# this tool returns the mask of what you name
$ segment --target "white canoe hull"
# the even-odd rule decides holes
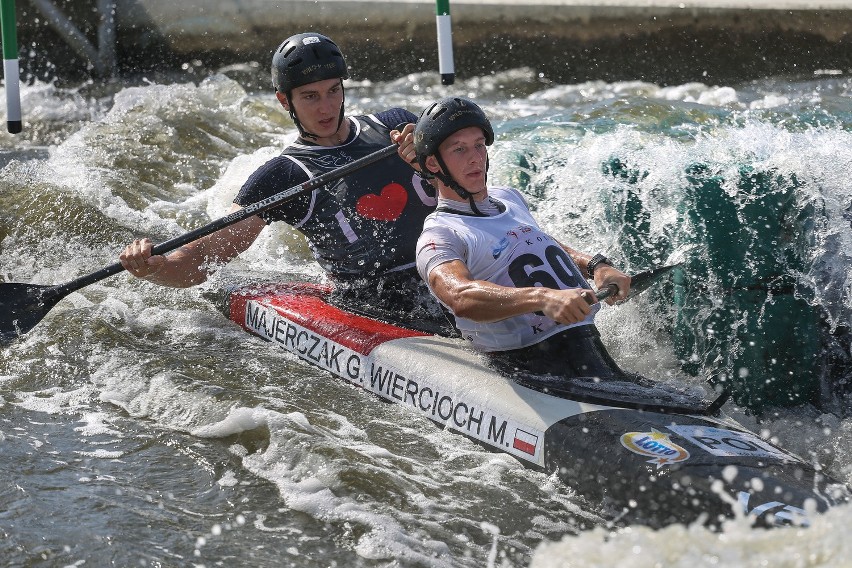
[[[527,388],[491,369],[483,356],[472,352],[463,340],[429,335],[349,313],[324,302],[326,289],[308,284],[245,286],[228,294],[229,317],[252,333],[353,384],[495,450],[511,454],[531,467],[556,474],[568,485],[615,518],[657,526],[706,518],[711,526],[734,515],[737,508],[754,516],[758,524],[808,524],[807,516],[849,499],[848,489],[819,473],[804,460],[773,445],[725,417],[656,412],[584,402]]]

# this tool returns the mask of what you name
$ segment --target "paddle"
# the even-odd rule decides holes
[[[19,283],[0,283],[0,345],[10,342],[35,327],[60,300],[72,292],[125,270],[119,261],[97,271],[60,285],[42,285]],[[154,246],[151,255],[160,255],[260,213],[279,206],[286,201],[304,192],[310,191],[396,153],[398,146],[393,144],[380,150],[262,200],[218,219],[204,226]]]
[[[619,303],[629,300],[651,286],[668,273],[675,268],[679,267],[683,263],[679,262],[670,265],[662,266],[638,273],[631,277],[630,291],[627,297],[619,301]],[[617,287],[613,284],[604,289],[598,290],[595,294],[598,301],[603,300],[617,292]]]
[[[645,271],[636,274],[631,277],[631,287],[627,297],[619,301],[619,304],[629,300],[647,289],[674,269],[682,265],[683,261],[679,261],[672,264],[658,267]],[[702,411],[702,414],[709,415],[715,415],[718,411],[727,401],[730,397],[732,393],[727,387],[723,387],[722,391],[710,405]],[[600,301],[616,293],[618,289],[616,285],[612,284],[606,288],[597,291],[595,295],[598,301]],[[678,255],[683,257],[683,250]]]

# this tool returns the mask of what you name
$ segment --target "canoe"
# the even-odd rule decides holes
[[[807,461],[745,429],[710,401],[687,389],[643,378],[611,383],[588,379],[508,377],[490,367],[486,356],[473,352],[462,339],[438,336],[365,317],[328,304],[328,287],[307,283],[264,283],[239,286],[227,291],[224,308],[229,318],[252,334],[344,380],[494,450],[511,454],[527,467],[552,474],[594,506],[598,513],[618,524],[641,524],[653,527],[698,522],[717,529],[725,520],[748,514],[755,526],[808,525],[810,517],[851,499],[849,488],[818,470]]]

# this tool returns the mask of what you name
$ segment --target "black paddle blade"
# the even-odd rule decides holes
[[[631,278],[631,287],[627,297],[617,302],[620,304],[629,300],[650,287],[675,268],[681,266],[681,262],[671,265],[663,266],[635,274]],[[599,290],[595,294],[595,298],[600,301],[618,292],[617,288],[613,283],[608,288]],[[589,298],[590,303],[593,303]]]
[[[0,283],[0,345],[8,344],[27,332],[37,325],[47,313],[64,295],[58,293],[55,286],[36,285],[20,283]]]
[[[680,263],[676,264],[659,267],[639,273],[631,277],[631,288],[627,297],[620,302],[626,301],[650,287],[674,269],[680,266]]]

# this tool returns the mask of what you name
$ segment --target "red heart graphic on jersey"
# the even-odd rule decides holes
[[[365,218],[384,221],[394,221],[400,216],[407,202],[408,196],[407,192],[403,186],[397,183],[392,183],[383,187],[380,194],[367,194],[358,199],[356,206],[356,210],[358,214]]]

